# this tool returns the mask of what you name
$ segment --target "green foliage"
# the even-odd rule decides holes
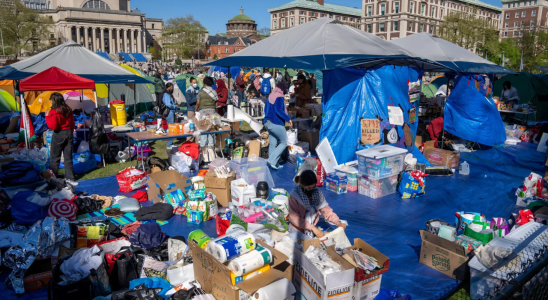
[[[192,15],[186,15],[188,16],[169,19],[166,23],[165,29],[163,33],[163,37],[164,41],[163,45],[177,55],[177,57],[184,58],[190,58],[194,52],[198,52],[204,48],[205,44],[200,38],[204,39],[207,38],[207,31],[197,19],[196,21]]]
[[[177,58],[175,61],[175,65],[181,66],[182,64],[182,63],[181,59]]]
[[[217,54],[214,54],[213,59],[215,60],[219,59],[218,58]]]
[[[30,52],[38,52],[50,48],[56,40],[50,36],[53,34],[53,21],[50,17],[40,15],[37,10],[26,8],[22,1],[14,1],[14,5],[4,5],[0,6],[0,25],[3,35],[4,43],[6,46],[6,50],[10,51],[9,54],[21,55],[24,50]]]

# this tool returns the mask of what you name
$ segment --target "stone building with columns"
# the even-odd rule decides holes
[[[95,52],[106,52],[110,54],[123,53],[146,53],[149,47],[156,41],[161,45],[161,36],[164,24],[162,19],[151,19],[137,9],[130,9],[130,0],[21,0],[27,7],[39,10],[43,14],[51,17],[55,25],[53,34],[57,44],[72,40]]]

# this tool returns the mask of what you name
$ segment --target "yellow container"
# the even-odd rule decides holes
[[[124,101],[119,100],[115,100],[110,102],[110,112],[113,126],[126,125],[127,121],[127,117],[126,112],[125,105]]]

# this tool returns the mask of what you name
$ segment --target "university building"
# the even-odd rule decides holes
[[[226,25],[226,33],[218,33],[215,35],[210,35],[205,44],[205,58],[211,60],[224,58],[230,55],[238,52],[266,37],[257,32],[257,25],[255,21],[244,13],[244,9],[240,8],[240,13],[228,21]]]
[[[424,32],[435,33],[446,16],[452,12],[470,12],[472,9],[478,18],[486,19],[495,28],[499,27],[501,8],[475,0],[456,0],[452,1],[434,0],[363,0],[362,21],[362,30],[375,34],[386,40],[390,40],[410,35],[414,33]]]
[[[144,53],[153,45],[154,41],[160,42],[164,23],[162,19],[154,19],[148,18],[137,9],[131,9],[129,0],[21,0],[27,8],[39,10],[41,14],[51,17],[54,22],[54,30],[53,37],[56,45],[69,40],[73,40],[91,50],[97,52],[105,52],[112,54],[123,52],[130,53]]]
[[[281,6],[269,9],[268,11],[271,15],[271,34],[273,35],[286,29],[291,28],[322,17],[327,17],[338,20],[348,25],[358,28],[360,27],[362,16],[362,12],[361,8],[355,7],[351,7],[326,3],[322,0],[296,0]]]
[[[500,35],[501,39],[506,39],[516,37],[518,38],[522,36],[524,31],[527,30],[531,31],[536,27],[547,27],[548,9],[548,1],[541,0],[537,1],[516,1],[502,0],[502,17],[500,29]]]

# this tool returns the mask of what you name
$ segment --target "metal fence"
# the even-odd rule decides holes
[[[470,282],[463,283],[460,289],[445,299],[452,300],[467,300],[471,299],[478,300],[535,300],[548,299],[548,230],[543,230],[541,233],[524,238],[522,242],[521,248],[516,249],[514,256],[510,261],[491,274],[484,273],[471,268],[471,275]]]

